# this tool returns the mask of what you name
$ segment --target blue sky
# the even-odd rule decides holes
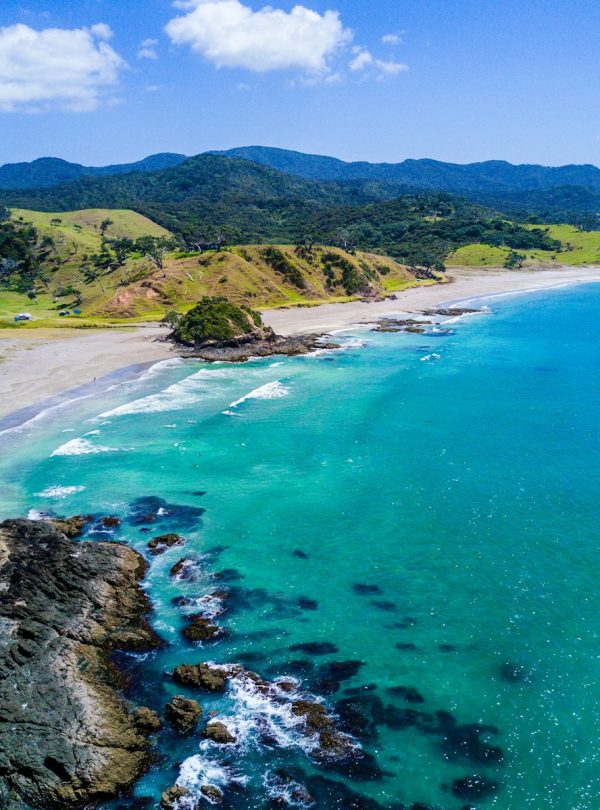
[[[272,0],[272,11],[252,0],[69,0],[1,0],[0,15],[0,163],[51,155],[89,164],[130,161],[161,150],[194,154],[210,149],[260,144],[338,156],[348,160],[395,161],[423,157],[460,162],[494,159],[548,164],[600,163],[600,106],[597,102],[600,61],[600,4],[591,0],[377,0],[304,0],[293,13],[295,2]]]

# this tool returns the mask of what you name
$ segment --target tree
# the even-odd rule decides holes
[[[510,251],[505,260],[504,265],[505,269],[521,269],[526,258],[526,255],[512,251]]]
[[[175,245],[174,240],[163,237],[155,237],[147,236],[138,238],[134,244],[135,250],[141,253],[151,260],[158,270],[164,270],[164,259],[166,255]]]
[[[99,229],[102,236],[102,238],[104,238],[109,227],[111,227],[114,223],[113,221],[108,218],[105,218],[101,223]]]

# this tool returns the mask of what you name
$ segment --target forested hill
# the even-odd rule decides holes
[[[96,177],[109,176],[134,172],[149,172],[176,166],[187,159],[184,155],[169,153],[162,153],[153,155],[133,163],[112,165],[101,167],[90,167],[56,158],[46,157],[29,162],[0,165],[0,189],[26,189],[51,187],[70,182],[83,177]]]
[[[504,161],[491,161],[468,164],[455,164],[428,159],[408,160],[398,163],[345,162],[336,158],[259,146],[252,146],[233,149],[218,153],[229,156],[243,158],[309,179],[342,181],[357,180],[383,180],[423,189],[431,189],[458,192],[484,191],[488,193],[528,191],[555,188],[561,186],[583,186],[600,189],[600,169],[592,165],[570,165],[559,167],[546,167],[539,165],[514,165]]]
[[[291,175],[245,160],[206,154],[189,160],[174,168],[151,173],[135,173],[96,179],[87,178],[55,188],[0,193],[0,205],[52,212],[86,209],[130,209],[144,215],[173,233],[185,244],[192,245],[199,239],[224,240],[229,244],[272,243],[300,244],[309,242],[382,252],[406,263],[431,267],[441,264],[446,256],[460,246],[476,243],[512,248],[557,250],[560,246],[541,229],[526,228],[508,221],[492,210],[449,195],[430,192],[384,199],[394,193],[371,181],[347,183],[318,182]]]

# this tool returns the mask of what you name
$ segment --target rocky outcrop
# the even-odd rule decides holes
[[[162,794],[160,806],[163,810],[174,810],[178,804],[179,800],[187,797],[191,794],[187,788],[175,785]]]
[[[161,723],[160,718],[157,712],[146,707],[140,707],[134,711],[131,716],[135,725],[142,733],[147,734],[155,733],[161,729]]]
[[[200,614],[189,617],[192,621],[181,631],[184,638],[191,642],[201,642],[215,640],[222,632],[221,628],[216,625],[208,618]]]
[[[196,726],[202,713],[202,709],[196,701],[177,694],[165,708],[165,713],[168,720],[174,728],[183,733],[188,733],[193,730]]]
[[[179,684],[191,688],[198,688],[210,692],[223,692],[231,674],[229,670],[217,667],[205,663],[201,663],[197,665],[181,665],[176,668],[173,673],[173,680]]]
[[[236,742],[236,737],[232,734],[224,723],[217,721],[213,721],[206,726],[203,732],[203,737],[221,745],[232,744]]]
[[[146,569],[143,557],[127,547],[116,543],[73,542],[49,523],[20,520],[0,523],[0,806],[9,810],[19,810],[26,806],[45,808],[79,808],[114,796],[130,787],[149,765],[148,742],[118,691],[121,678],[109,660],[112,650],[149,650],[161,644],[146,621],[150,606],[140,584]]]
[[[148,548],[151,554],[155,556],[162,554],[170,548],[183,545],[185,541],[180,535],[172,533],[158,536],[149,541]]]
[[[275,335],[265,337],[261,335],[241,340],[225,342],[219,344],[201,347],[197,347],[192,350],[181,352],[188,357],[195,357],[211,362],[217,361],[232,362],[244,362],[253,357],[263,357],[277,355],[297,356],[307,354],[320,348],[337,349],[339,345],[325,340],[320,335],[305,335],[284,337]]]

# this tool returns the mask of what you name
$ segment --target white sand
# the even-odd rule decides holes
[[[540,290],[588,281],[600,281],[600,267],[570,268],[539,271],[473,270],[452,270],[448,275],[454,278],[453,283],[412,288],[396,294],[396,299],[373,303],[355,302],[344,304],[327,304],[314,307],[286,308],[269,310],[263,313],[264,321],[279,334],[286,335],[326,332],[373,322],[386,316],[437,307],[450,302],[459,302],[485,296],[533,290]]]
[[[89,384],[105,375],[125,367],[168,358],[173,354],[169,344],[156,342],[156,338],[164,336],[165,330],[156,326],[146,326],[141,328],[96,330],[85,331],[73,329],[19,329],[0,330],[0,418],[83,385]]]
[[[39,405],[41,410],[45,401],[129,366],[161,360],[173,356],[174,352],[169,344],[157,342],[166,332],[156,324],[128,329],[96,329],[88,331],[69,329],[19,329],[0,330],[0,419],[19,410]],[[450,271],[454,283],[414,288],[396,294],[397,299],[374,303],[327,304],[315,307],[270,310],[263,313],[265,321],[279,334],[323,333],[372,322],[389,315],[416,311],[485,296],[531,290],[539,290],[589,281],[600,281],[600,267],[536,271],[472,270]]]

